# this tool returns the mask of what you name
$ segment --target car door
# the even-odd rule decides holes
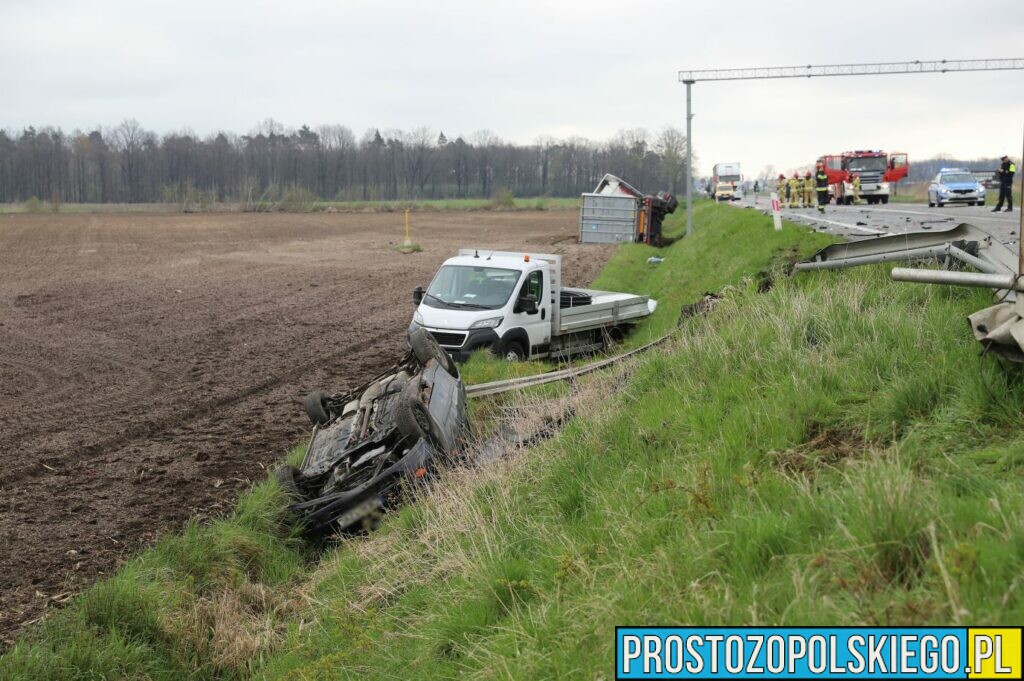
[[[542,268],[538,268],[527,273],[516,295],[516,301],[513,307],[513,321],[516,326],[525,330],[531,347],[528,349],[531,356],[538,352],[546,352],[550,345],[551,323],[551,310],[550,293],[546,290],[548,283]],[[528,296],[532,297],[536,302],[536,309],[529,312],[525,303]]]

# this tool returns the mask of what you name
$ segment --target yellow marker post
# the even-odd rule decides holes
[[[410,247],[412,244],[410,236],[410,226],[409,219],[410,209],[406,208],[404,212],[405,226],[405,239],[403,245],[405,247]]]

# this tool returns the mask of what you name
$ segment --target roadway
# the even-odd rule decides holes
[[[783,208],[782,215],[784,219],[851,240],[885,235],[954,227],[962,223],[969,223],[991,233],[1005,245],[1017,247],[1021,213],[1017,207],[1013,213],[993,213],[991,206],[949,206],[942,208],[929,208],[926,204],[906,203],[891,203],[886,205],[827,206],[824,214],[819,213],[816,208],[806,209],[793,209]],[[742,207],[760,209],[770,214],[770,201],[766,196],[759,196],[755,205],[753,200],[747,198],[733,204]]]

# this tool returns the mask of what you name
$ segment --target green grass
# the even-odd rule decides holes
[[[499,197],[499,199],[449,199],[394,201],[313,201],[297,212],[400,212],[407,209],[417,212],[428,211],[501,211],[562,210],[579,209],[579,197],[555,197],[511,198]],[[59,213],[168,213],[179,212],[179,205],[171,203],[124,203],[90,204],[62,203],[59,208]],[[49,202],[42,202],[38,208],[30,211],[25,203],[0,203],[0,214],[35,212],[50,213],[51,209]],[[201,212],[237,212],[241,210],[240,204],[232,202],[214,204]]]
[[[327,549],[316,563],[280,529],[273,483],[258,486],[231,518],[166,539],[35,630],[0,661],[0,675],[15,678],[183,677],[198,678],[610,678],[616,624],[924,624],[1021,622],[1024,616],[1020,574],[1024,574],[1024,433],[1020,428],[1024,389],[1019,370],[980,357],[962,319],[989,301],[982,291],[891,283],[884,266],[786,277],[776,270],[769,290],[759,282],[773,264],[819,245],[823,237],[789,226],[779,235],[759,213],[702,205],[693,236],[663,250],[664,264],[646,267],[643,247],[625,247],[601,276],[606,285],[658,286],[667,311],[651,320],[650,336],[675,326],[679,304],[710,288],[725,294],[711,314],[687,319],[669,343],[619,368],[583,379],[570,393],[523,397],[518,413],[541,420],[571,400],[575,415],[557,437],[484,466],[454,469],[428,496],[392,516],[375,535]]]

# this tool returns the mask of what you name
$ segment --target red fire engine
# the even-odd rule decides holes
[[[890,195],[890,186],[907,176],[909,168],[908,155],[904,153],[889,153],[877,150],[858,150],[820,157],[817,162],[823,163],[829,181],[830,195],[837,203],[851,204],[853,200],[853,189],[851,181],[855,173],[860,176],[860,197],[870,204],[888,203]]]

